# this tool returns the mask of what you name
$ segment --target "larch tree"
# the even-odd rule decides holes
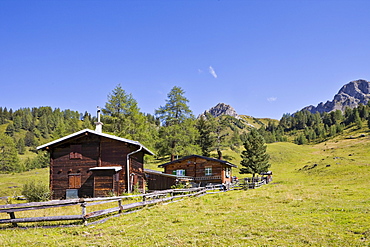
[[[269,161],[270,156],[266,152],[267,147],[263,138],[258,132],[255,128],[252,128],[250,132],[246,136],[244,143],[245,150],[242,151],[242,160],[241,162],[242,168],[240,168],[240,174],[252,174],[253,177],[255,177],[255,174],[259,174],[263,172],[267,172],[270,166]]]
[[[6,135],[0,133],[0,172],[6,172],[4,173],[13,172],[17,172],[19,168],[19,161],[16,146],[12,138]]]
[[[210,120],[208,118],[212,117],[210,113],[206,113],[206,114],[199,117],[196,121],[196,125],[195,125],[198,130],[199,134],[197,141],[197,143],[200,147],[202,151],[202,155],[208,157],[210,156],[210,152],[213,150],[216,140],[216,136],[214,133],[214,126]]]
[[[190,101],[184,96],[184,91],[182,88],[175,86],[171,90],[167,97],[166,104],[155,111],[156,116],[160,119],[162,125],[159,131],[159,142],[157,142],[157,148],[160,155],[171,155],[171,161],[173,161],[176,155],[186,155],[199,152],[199,148],[195,143],[199,134],[195,126],[194,117],[187,103]]]
[[[150,147],[154,142],[156,134],[156,130],[149,122],[147,118],[140,110],[137,102],[132,96],[132,94],[127,94],[120,84],[108,95],[108,102],[106,102],[104,110],[102,108],[103,114],[102,119],[108,131],[113,133],[118,136],[142,142],[144,144]]]
[[[214,133],[216,137],[215,148],[217,152],[218,156],[218,159],[223,159],[223,157],[222,150],[223,150],[229,146],[229,144],[227,138],[229,135],[228,131],[227,130],[227,120],[221,116],[222,117],[215,118],[212,116],[213,117],[209,118],[212,123],[214,127]]]
[[[5,135],[6,134],[9,136],[13,136],[15,131],[15,130],[14,126],[12,122],[10,122],[7,127],[5,131]]]

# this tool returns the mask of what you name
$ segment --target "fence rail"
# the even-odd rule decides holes
[[[118,212],[120,213],[124,211],[155,204],[168,201],[174,201],[184,197],[197,196],[206,193],[206,189],[202,187],[198,188],[180,189],[174,189],[144,194],[124,196],[115,197],[93,198],[85,198],[54,201],[42,202],[35,202],[18,204],[0,205],[0,213],[7,213],[10,218],[6,219],[0,219],[0,224],[12,223],[16,227],[18,223],[52,221],[81,220],[85,225],[89,219],[102,216]],[[80,205],[82,214],[74,215],[51,216],[35,217],[16,218],[15,213],[25,211],[45,209],[59,207],[75,206]],[[87,207],[97,205],[101,205],[107,203],[117,202],[117,207],[116,207],[89,212],[87,212]],[[123,205],[123,199],[128,199],[130,198],[142,198],[142,201]]]

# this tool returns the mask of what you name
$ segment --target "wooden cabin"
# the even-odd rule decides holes
[[[228,162],[224,160],[216,159],[203,156],[195,155],[191,155],[183,158],[172,161],[158,166],[164,168],[164,173],[171,174],[175,175],[179,177],[184,176],[192,178],[194,182],[204,186],[210,183],[215,184],[228,184],[232,182],[232,173],[231,169],[232,167],[236,168],[237,166]]]
[[[144,155],[154,155],[151,151],[138,142],[100,132],[102,131],[98,127],[96,131],[85,129],[43,145],[38,147],[39,150],[47,150],[50,154],[50,187],[53,199],[80,197],[100,197],[112,195],[119,195],[124,192],[130,192],[137,188],[144,193],[146,184],[143,165],[144,161]]]

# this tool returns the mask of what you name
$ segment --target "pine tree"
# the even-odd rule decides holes
[[[24,141],[25,145],[29,147],[34,146],[36,145],[36,141],[35,136],[33,133],[33,132],[28,131],[25,136]]]
[[[7,127],[5,131],[5,135],[6,134],[9,136],[13,136],[14,134],[15,129],[13,124],[14,123],[10,122]]]
[[[241,138],[240,140],[240,135],[238,129],[235,129],[232,134],[230,138],[229,145],[230,145],[230,149],[237,152],[239,147],[240,147],[241,144],[242,146]]]
[[[102,109],[103,113],[102,119],[108,131],[113,133],[121,137],[138,141],[144,144],[149,147],[154,147],[153,142],[154,144],[157,135],[155,127],[151,124],[149,122],[146,116],[141,112],[137,102],[132,96],[131,94],[127,94],[122,88],[119,84],[108,96],[108,101],[105,105],[105,109]]]
[[[17,115],[17,116],[14,117],[14,130],[17,132],[19,132],[21,128],[21,117]]]
[[[358,111],[357,108],[354,108],[353,111],[353,115],[354,121],[358,129],[361,129],[362,127],[362,121]]]
[[[105,105],[105,108],[102,109],[103,114],[102,118],[105,124],[108,131],[118,135],[119,133],[124,135],[123,130],[124,132],[124,127],[128,125],[129,123],[124,124],[126,116],[130,114],[130,108],[132,108],[132,104],[137,105],[137,102],[133,98],[131,94],[127,94],[122,88],[120,84],[108,95],[108,101]]]
[[[245,149],[242,153],[241,157],[242,157],[241,165],[244,166],[240,170],[240,174],[252,174],[253,178],[257,174],[264,172],[267,172],[270,166],[269,161],[269,156],[266,152],[267,147],[263,138],[254,127],[247,135],[244,144]]]
[[[85,117],[84,116],[83,121],[82,125],[83,129],[94,129],[92,123],[91,124],[91,119],[89,117]]]
[[[213,118],[214,134],[215,132],[216,139],[215,148],[217,152],[218,156],[218,159],[223,159],[223,155],[222,152],[228,145],[226,137],[230,135],[229,134],[227,131],[227,124],[226,119],[222,116],[221,116],[217,118]]]
[[[155,111],[157,117],[161,120],[162,126],[159,132],[159,142],[157,142],[157,147],[160,154],[165,155],[171,155],[171,161],[173,161],[176,155],[187,155],[193,153],[199,152],[199,148],[195,143],[198,138],[199,133],[195,127],[194,118],[192,112],[187,104],[189,101],[184,95],[184,90],[175,86],[171,90],[167,97],[166,104]]]
[[[174,86],[170,92],[167,96],[168,98],[166,102],[165,106],[161,106],[155,113],[161,121],[163,126],[169,126],[183,123],[187,118],[193,118],[192,112],[187,104],[189,101],[184,95],[184,91],[181,87]]]
[[[42,115],[39,120],[39,124],[38,124],[37,128],[41,133],[43,138],[48,139],[49,137],[49,131],[47,121],[48,123],[47,116],[48,115]]]
[[[63,120],[59,120],[57,125],[54,131],[53,136],[55,138],[61,138],[65,136],[67,134],[66,127]],[[25,140],[26,146],[27,144]]]
[[[19,161],[17,151],[14,142],[12,138],[6,135],[0,134],[0,154],[1,152],[0,159],[0,172],[5,172],[5,173],[18,171],[19,167]]]
[[[295,138],[295,143],[299,145],[307,144],[308,141],[306,137],[303,133],[300,133],[296,139]]]
[[[19,154],[23,155],[25,152],[25,146],[24,139],[22,138],[20,138],[17,143],[16,146],[18,153]]]
[[[213,128],[212,124],[208,118],[209,117],[211,117],[209,113],[206,113],[209,115],[199,117],[196,122],[196,128],[197,128],[199,132],[199,136],[197,140],[197,143],[200,147],[202,151],[202,155],[205,156],[209,157],[212,150],[214,146],[215,140],[215,136],[213,132]]]

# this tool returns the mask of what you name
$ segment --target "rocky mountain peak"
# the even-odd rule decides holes
[[[352,81],[342,87],[339,91],[334,97],[333,101],[328,101],[325,103],[321,103],[316,106],[309,106],[302,109],[307,110],[313,113],[320,112],[318,113],[329,112],[339,110],[344,111],[346,107],[352,108],[356,107],[360,104],[367,104],[370,99],[370,82],[365,80],[359,79],[361,80]]]
[[[238,115],[233,107],[224,103],[218,103],[217,105],[213,107],[208,110],[205,111],[204,114],[209,113],[213,116],[216,117],[223,115],[228,115],[234,117],[238,119],[240,119],[239,115]]]

